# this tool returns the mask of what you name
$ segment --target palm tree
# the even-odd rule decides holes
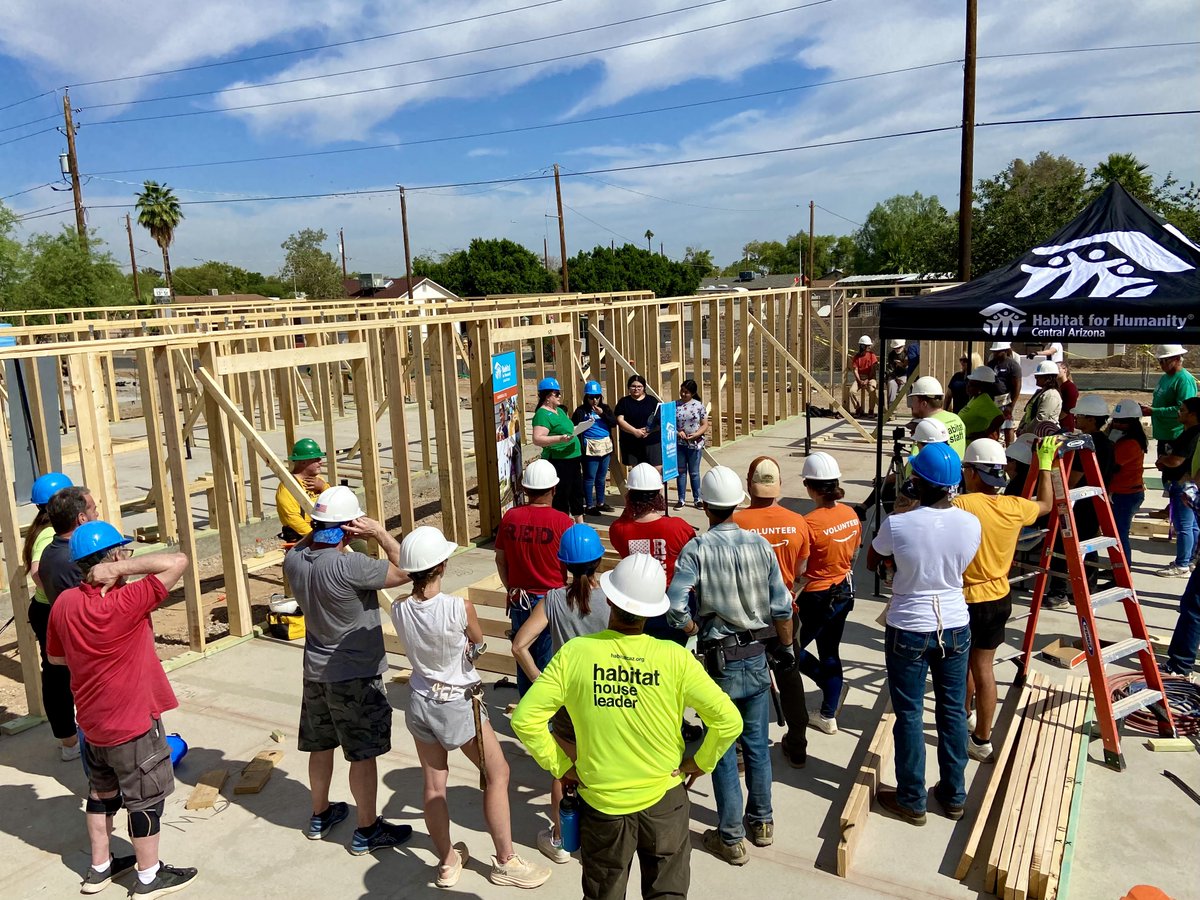
[[[163,273],[167,288],[171,291],[171,301],[175,298],[168,249],[173,240],[175,230],[184,218],[178,198],[167,185],[148,180],[144,184],[143,192],[137,195],[136,208],[138,212],[138,223],[147,230],[161,249],[163,258]]]
[[[1098,195],[1111,181],[1117,181],[1134,197],[1145,204],[1152,205],[1154,201],[1153,181],[1146,164],[1140,162],[1132,153],[1113,153],[1095,167],[1090,177],[1090,186],[1093,194]]]
[[[652,252],[651,249],[651,240],[655,234],[649,229],[647,229],[644,236],[646,237],[648,250]]]

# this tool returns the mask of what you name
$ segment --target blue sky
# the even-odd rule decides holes
[[[743,153],[956,125],[961,115],[962,0],[830,0],[798,9],[798,0],[646,0],[642,3],[557,0],[497,0],[371,3],[358,0],[212,0],[197,4],[10,0],[0,11],[0,107],[51,92],[0,112],[0,142],[54,126],[64,84],[71,88],[90,223],[124,261],[123,209],[146,177],[168,182],[185,201],[368,190],[381,194],[272,202],[188,204],[172,255],[176,266],[214,257],[267,273],[279,268],[285,236],[306,226],[345,233],[351,269],[397,274],[403,267],[395,183],[409,185],[410,230],[416,252],[445,252],[480,236],[506,236],[540,252],[544,235],[557,256],[552,180],[422,191],[421,186],[543,174],[557,161],[566,173]],[[734,260],[747,240],[781,238],[807,225],[807,201],[816,201],[818,232],[849,233],[875,203],[895,193],[936,193],[948,208],[957,206],[958,131],[729,160],[564,178],[568,252],[626,238],[642,244],[647,227],[676,259],[691,245],[712,249],[722,264]],[[1197,96],[1197,46],[981,59],[978,71],[977,121],[1188,108]],[[1200,21],[1186,0],[1145,0],[1134,17],[1113,3],[996,1],[980,5],[980,55],[1200,40]],[[978,129],[975,177],[991,176],[1013,159],[1045,149],[1091,166],[1110,152],[1133,152],[1156,173],[1200,180],[1195,150],[1200,124],[1195,116]],[[56,178],[63,136],[53,131],[0,145],[0,196],[37,188],[4,201],[22,215],[70,204],[70,195],[39,186]],[[844,83],[686,109],[505,135],[247,164],[171,169],[166,166],[346,149],[614,115],[842,79]],[[90,85],[83,82],[273,54],[419,27],[417,33],[175,74]],[[487,52],[478,49],[660,13],[652,19]],[[424,84],[244,110],[229,108],[410,83]],[[23,222],[22,235],[74,221],[69,211]],[[568,54],[574,58],[468,77],[456,75]],[[698,33],[599,52],[600,48],[716,25]],[[151,97],[223,90],[220,94],[152,102]],[[215,112],[131,123],[128,118],[207,111]],[[929,68],[869,78],[863,76],[914,66]],[[154,250],[147,235],[135,235],[139,248]],[[338,77],[329,73],[388,66]],[[256,86],[301,77],[294,85]]]

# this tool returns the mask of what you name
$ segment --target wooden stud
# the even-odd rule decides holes
[[[708,358],[696,367],[698,372],[705,371],[709,373],[708,397],[710,402],[709,418],[710,424],[708,443],[715,447],[720,447],[725,443],[726,425],[725,401],[720,382],[724,376],[722,368],[722,343],[720,335],[721,304],[717,299],[713,299],[704,304],[697,303],[697,307],[705,307],[707,311]],[[702,328],[697,337],[699,349],[703,350],[704,332]],[[700,353],[697,360],[701,360]]]
[[[119,399],[116,382],[116,370],[112,352],[105,352],[101,356],[102,371],[101,375],[107,391],[107,401],[109,420],[113,423],[119,423],[121,419]]]
[[[112,446],[103,379],[98,355],[77,354],[71,357],[71,386],[81,464],[85,484],[94,497],[99,518],[121,530],[123,526],[113,456],[106,450]]]
[[[415,363],[414,374],[422,454],[421,459],[422,470],[430,470],[433,466],[429,424],[430,404],[429,378],[428,373],[430,343],[423,339],[428,326],[416,326],[412,331],[412,340],[416,351],[413,358]]]
[[[153,500],[159,529],[158,534],[160,541],[177,540],[178,532],[170,481],[167,476],[167,465],[164,450],[162,426],[164,419],[159,393],[156,387],[153,350],[144,347],[135,350],[143,414],[147,437]]]
[[[45,406],[42,401],[42,392],[43,388],[38,359],[16,360],[16,365],[21,365],[26,387],[26,394],[32,429],[31,435],[35,448],[38,471],[42,473],[53,471],[56,466],[50,454],[50,424],[47,418]]]
[[[351,373],[360,445],[360,456],[362,468],[362,480],[365,496],[367,513],[372,518],[381,522],[385,521],[380,473],[379,454],[373,398],[373,380],[370,370],[370,360],[359,358],[351,363]]]
[[[491,363],[492,331],[489,321],[484,319],[471,324],[470,336],[475,350],[471,358],[470,375],[470,400],[472,413],[481,537],[490,537],[499,526],[502,514],[499,487],[497,478],[499,462],[497,454],[496,427],[493,400]],[[596,347],[594,339],[589,341],[589,346]],[[595,360],[593,355],[593,373]]]
[[[184,807],[189,810],[197,810],[213,808],[223,786],[229,774],[227,769],[222,768],[208,771],[199,777]]]
[[[394,477],[396,483],[402,532],[409,533],[415,526],[415,517],[413,508],[405,402],[405,380],[403,376],[403,350],[407,329],[397,326],[384,331],[384,352],[385,384],[390,407],[389,419]]]
[[[737,332],[737,309],[734,297],[730,296],[724,299],[724,316],[717,333],[724,337],[724,356],[722,376],[725,382],[725,416],[726,422],[725,431],[728,442],[736,441],[739,436],[738,429],[736,370],[738,337]],[[713,340],[718,339],[715,334]]]
[[[841,836],[837,850],[837,875],[846,878],[853,861],[853,854],[861,838],[868,818],[871,802],[878,790],[893,753],[893,729],[895,717],[888,702],[876,728],[859,769],[840,818]]]

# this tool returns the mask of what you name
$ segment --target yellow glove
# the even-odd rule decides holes
[[[1061,439],[1054,436],[1049,436],[1042,439],[1037,446],[1037,454],[1040,471],[1047,471],[1052,470],[1058,449],[1061,443]]]

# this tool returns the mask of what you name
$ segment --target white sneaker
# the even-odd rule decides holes
[[[835,717],[826,717],[818,713],[810,715],[810,725],[826,734],[831,735],[838,733],[837,721]]]
[[[968,714],[967,723],[968,731],[972,733],[974,732],[977,724],[977,713],[973,710]]]
[[[1172,562],[1171,564],[1155,572],[1156,575],[1162,577],[1179,577],[1188,576],[1191,570],[1188,565],[1180,565]]]
[[[70,762],[80,759],[81,755],[81,746],[77,743],[70,746],[60,745],[60,757],[63,762]]]
[[[548,828],[538,833],[537,846],[541,853],[556,864],[564,864],[571,861],[571,854],[564,850],[560,840],[553,837],[553,829]]]
[[[972,759],[981,762],[991,762],[994,758],[994,751],[990,740],[979,745],[969,735],[968,740],[968,756]]]
[[[545,883],[550,877],[551,873],[550,869],[524,860],[516,853],[506,862],[501,864],[496,857],[492,856],[492,868],[488,877],[493,884],[529,889],[538,887]]]

